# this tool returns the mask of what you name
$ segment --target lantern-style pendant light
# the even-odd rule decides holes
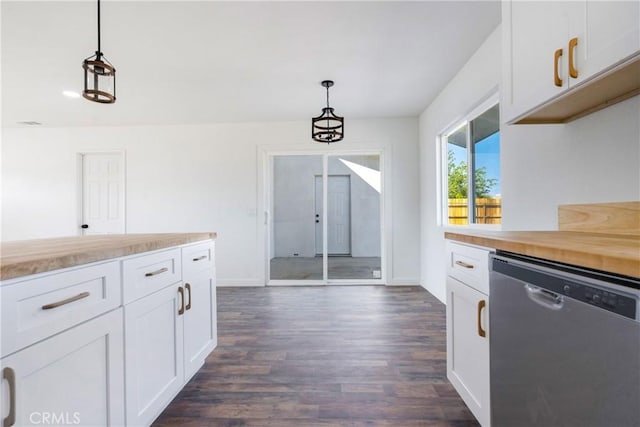
[[[100,0],[97,0],[97,18],[98,40],[98,48],[95,54],[83,61],[84,77],[84,84],[83,97],[91,101],[108,104],[115,103],[116,99],[115,76],[116,71],[113,65],[107,61],[101,51],[100,22],[101,24],[100,9]]]
[[[344,118],[334,114],[334,109],[329,106],[329,88],[334,85],[334,82],[330,80],[321,81],[321,85],[326,88],[327,96],[327,102],[326,107],[322,109],[322,113],[320,116],[312,118],[312,137],[315,141],[328,144],[342,140],[344,136]]]

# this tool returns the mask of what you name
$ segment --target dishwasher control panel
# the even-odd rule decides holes
[[[574,272],[569,266],[562,266],[559,270],[554,264],[553,269],[545,262],[538,260],[527,260],[523,262],[523,257],[508,257],[501,254],[491,257],[493,270],[515,278],[525,283],[534,285],[558,296],[562,295],[623,316],[635,320],[640,320],[638,312],[638,306],[640,298],[636,286],[639,283],[635,282],[629,288],[629,293],[606,287],[606,281],[610,277],[591,272],[587,275]],[[601,288],[600,283],[604,283]]]
[[[610,290],[606,290],[578,283],[564,281],[560,293],[569,297],[601,308],[630,318],[635,319],[636,315],[636,299]]]

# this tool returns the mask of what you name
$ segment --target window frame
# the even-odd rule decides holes
[[[439,160],[437,164],[438,200],[439,208],[437,218],[438,225],[444,228],[448,228],[458,230],[462,228],[492,230],[502,230],[502,219],[500,224],[479,224],[471,221],[475,221],[475,201],[472,196],[468,196],[469,224],[450,224],[448,220],[449,216],[448,209],[448,161],[447,137],[466,125],[467,140],[469,143],[471,127],[469,123],[491,108],[500,104],[499,93],[495,92],[487,97],[468,112],[452,122],[439,133],[437,137],[437,157]],[[467,154],[467,178],[468,189],[467,191],[469,195],[475,194],[474,183],[472,177],[474,176],[473,169],[474,168],[471,144],[468,143],[466,148]],[[500,152],[501,164],[502,162],[502,148]],[[499,171],[502,178],[502,166]],[[499,132],[503,131],[502,130],[499,122]]]

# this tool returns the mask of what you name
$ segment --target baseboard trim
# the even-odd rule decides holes
[[[254,280],[240,279],[222,279],[217,282],[217,287],[263,287],[266,285],[262,282]]]
[[[263,287],[266,285],[260,281],[241,279],[222,279],[217,283],[217,287]],[[388,286],[421,286],[419,279],[411,278],[395,278],[385,285]],[[270,286],[293,286],[286,283],[275,283]],[[318,283],[314,282],[308,284],[318,285]],[[380,283],[373,282],[369,284],[378,284]]]
[[[389,286],[420,286],[420,280],[416,278],[394,278],[386,285]]]

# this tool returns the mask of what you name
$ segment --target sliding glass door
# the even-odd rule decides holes
[[[381,218],[380,214],[381,198],[381,179],[379,155],[351,155],[339,156],[329,155],[328,161],[327,204],[327,231],[328,279],[358,280],[381,279]]]
[[[269,195],[271,213],[269,247],[269,284],[273,285],[350,283],[359,284],[381,283],[383,277],[382,246],[382,179],[380,154],[349,154],[341,155],[333,153],[317,155],[270,155],[271,173],[271,185]]]
[[[294,280],[298,281],[323,280],[323,267],[322,250],[318,255],[317,246],[316,226],[322,219],[322,212],[316,205],[315,189],[317,176],[323,177],[323,158],[319,155],[285,155],[283,156],[274,156],[272,161],[273,173],[271,208],[272,216],[270,274],[270,280]]]

